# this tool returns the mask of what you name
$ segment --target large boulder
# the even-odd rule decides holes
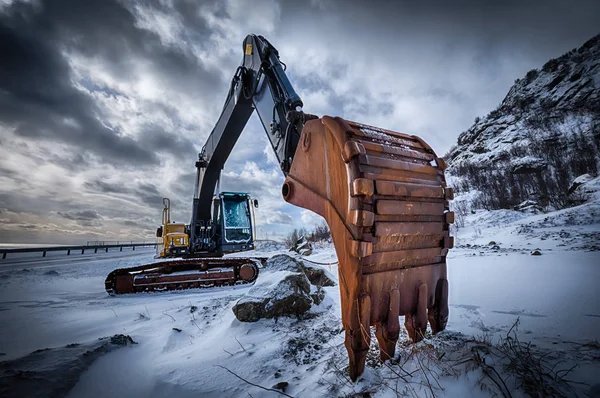
[[[310,282],[305,273],[302,265],[294,259],[286,255],[278,255],[269,259],[260,273],[253,287],[233,306],[233,311],[237,319],[244,322],[255,322],[262,318],[277,318],[283,316],[300,316],[308,311],[313,303]]]

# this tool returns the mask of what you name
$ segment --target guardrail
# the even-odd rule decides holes
[[[119,248],[121,252],[125,248],[131,247],[133,251],[137,247],[152,247],[156,248],[157,243],[153,242],[139,242],[137,243],[118,243],[110,244],[92,245],[62,246],[46,247],[24,248],[0,249],[0,254],[2,254],[2,259],[6,259],[7,254],[16,253],[23,253],[42,252],[42,257],[46,257],[46,253],[50,251],[66,251],[68,256],[73,251],[77,251],[81,250],[81,254],[85,254],[85,250],[94,250],[94,253],[97,253],[99,249],[107,252],[112,248]]]
[[[136,244],[140,242],[134,240],[118,241],[111,241],[104,240],[100,241],[87,241],[86,246],[95,246],[116,245],[125,245]],[[152,242],[148,244],[154,244],[154,242]]]

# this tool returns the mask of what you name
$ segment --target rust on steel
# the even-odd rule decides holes
[[[105,289],[110,295],[153,291],[176,290],[250,283],[257,279],[259,271],[259,264],[263,263],[267,258],[196,258],[191,259],[170,260],[128,268],[114,270],[107,277],[105,281]]]
[[[289,173],[282,188],[283,197],[290,203],[313,211],[324,217],[330,228],[339,263],[339,280],[345,341],[350,363],[350,376],[354,381],[363,371],[371,337],[371,326],[375,326],[375,335],[379,343],[381,360],[393,358],[400,329],[400,316],[404,316],[404,325],[412,342],[418,342],[423,338],[428,321],[434,334],[444,329],[448,318],[448,286],[446,264],[446,255],[454,241],[449,235],[449,225],[454,218],[448,207],[454,193],[446,185],[444,174],[445,162],[419,137],[373,127],[335,117],[325,116],[306,123]]]

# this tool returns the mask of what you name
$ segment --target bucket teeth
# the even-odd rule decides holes
[[[453,245],[453,238],[449,236],[449,226],[454,220],[454,213],[449,211],[449,200],[453,200],[453,191],[445,185],[444,169],[446,165],[421,138],[332,117],[325,117],[306,122],[302,134],[310,137],[311,147],[297,149],[285,183],[293,194],[284,197],[289,203],[314,211],[324,217],[329,225],[339,262],[339,274],[343,325],[346,332],[345,344],[349,355],[351,379],[355,380],[363,372],[371,335],[370,327],[375,326],[382,361],[393,357],[400,327],[399,316],[405,316],[405,326],[413,343],[423,338],[428,321],[434,334],[444,329],[448,318],[448,285],[446,273],[446,254]]]

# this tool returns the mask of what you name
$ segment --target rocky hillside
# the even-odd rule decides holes
[[[446,156],[449,174],[454,177],[455,189],[460,192],[478,191],[478,206],[489,208],[509,208],[525,201],[534,201],[543,207],[563,208],[575,203],[569,196],[569,188],[576,177],[586,173],[596,177],[600,164],[600,34],[581,46],[555,59],[549,61],[539,69],[530,70],[523,78],[517,80],[499,106],[485,117],[476,119],[473,125],[459,136],[457,145],[452,148]]]

